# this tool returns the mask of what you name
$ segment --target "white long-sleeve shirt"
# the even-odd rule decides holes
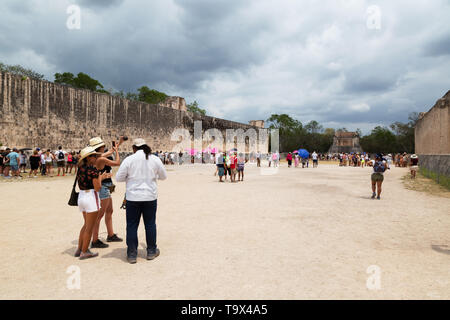
[[[130,201],[152,201],[157,199],[157,180],[164,180],[167,178],[167,174],[163,164],[159,158],[150,154],[147,160],[143,150],[138,150],[134,155],[129,156],[122,162],[116,175],[116,181],[121,182],[126,182],[126,199]]]

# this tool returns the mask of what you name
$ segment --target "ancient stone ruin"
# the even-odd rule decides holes
[[[436,181],[450,189],[450,91],[448,91],[429,111],[421,114],[415,128],[415,151],[419,157],[419,166],[422,173],[436,180]]]
[[[55,149],[60,145],[67,149],[78,150],[86,146],[89,138],[101,136],[107,144],[124,134],[130,138],[143,137],[154,150],[171,151],[180,144],[181,136],[187,134],[193,137],[195,124],[201,122],[197,129],[201,130],[200,139],[203,133],[213,131],[212,140],[215,140],[217,135],[222,135],[225,139],[227,130],[236,131],[253,136],[260,135],[264,123],[260,121],[250,121],[250,125],[198,114],[186,111],[186,99],[179,97],[170,97],[162,103],[156,105],[125,99],[110,95],[34,79],[13,75],[9,73],[0,73],[0,143],[9,147],[28,148],[42,147]],[[204,141],[192,147],[200,149],[205,148],[209,141]],[[263,151],[268,150],[268,144],[263,144],[257,148]],[[124,146],[131,150],[131,145],[128,141]],[[245,142],[247,146],[251,139],[247,136]]]
[[[360,145],[359,141],[359,137],[358,133],[354,132],[349,132],[337,131],[334,136],[332,145],[329,150],[329,153],[333,154],[338,153],[362,153],[363,151]]]

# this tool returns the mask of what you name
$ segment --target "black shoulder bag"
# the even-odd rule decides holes
[[[76,175],[75,180],[73,186],[73,187],[70,198],[68,202],[68,205],[71,206],[77,206],[78,204],[78,199],[79,193],[77,192],[76,191],[77,176]]]

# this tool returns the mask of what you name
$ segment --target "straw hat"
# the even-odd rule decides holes
[[[7,148],[6,146],[1,146],[0,149],[0,151],[4,151],[8,149]]]
[[[412,156],[411,154],[411,159],[416,159],[419,157],[415,154],[413,154]]]
[[[133,140],[133,145],[137,147],[139,147],[146,144],[145,140],[141,138],[137,138]]]
[[[81,150],[80,155],[79,161],[80,161],[89,156],[97,154],[102,154],[95,151],[98,147],[88,146]]]
[[[95,147],[95,149],[99,148],[103,146],[105,146],[105,144],[101,138],[102,137],[96,137],[89,140],[89,145],[87,146],[94,147]]]

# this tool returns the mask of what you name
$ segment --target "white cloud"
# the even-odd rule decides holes
[[[354,104],[350,105],[349,109],[353,111],[362,112],[366,112],[370,110],[370,106],[366,103],[356,103],[358,104]]]

